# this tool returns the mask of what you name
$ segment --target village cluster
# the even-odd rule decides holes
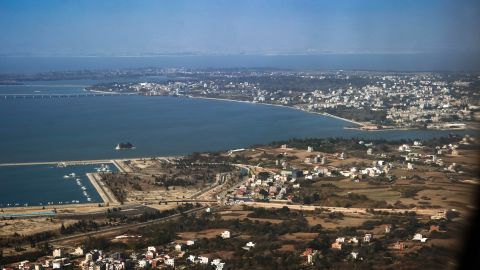
[[[348,72],[344,71],[328,72],[261,71],[194,71],[178,70],[172,78],[166,82],[124,83],[117,83],[110,85],[93,86],[89,89],[110,92],[131,92],[146,95],[163,95],[217,98],[289,106],[312,112],[326,113],[363,123],[370,128],[420,128],[443,129],[465,129],[468,123],[480,118],[480,104],[479,93],[470,90],[479,78],[474,76],[453,77],[437,73],[390,73],[368,72]],[[302,82],[296,89],[291,89],[287,86],[280,87],[265,78],[289,81]],[[313,87],[323,80],[334,81],[337,84],[325,86],[328,88]]]

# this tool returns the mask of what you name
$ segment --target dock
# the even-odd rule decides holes
[[[8,163],[0,163],[0,167],[15,166],[23,166],[42,165],[54,165],[61,166],[82,165],[100,164],[105,163],[112,163],[114,164],[113,160],[109,159],[102,159],[98,160],[89,160],[67,161],[54,161],[38,162]]]
[[[116,198],[111,191],[105,184],[101,179],[98,174],[94,173],[87,173],[86,175],[94,187],[97,191],[104,202],[105,203],[111,205],[120,205],[120,203]]]

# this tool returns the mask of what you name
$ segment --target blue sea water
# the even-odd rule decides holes
[[[59,167],[52,165],[34,165],[30,166],[16,166],[0,167],[0,207],[4,207],[23,206],[27,205],[32,206],[54,204],[64,204],[81,203],[85,203],[89,202],[83,192],[85,191],[80,187],[84,186],[88,195],[91,199],[91,202],[102,202],[101,198],[87,177],[85,173],[95,171],[95,167],[99,167],[101,165],[76,165],[64,167]],[[76,177],[66,179],[62,176],[75,172]],[[117,170],[114,166],[110,165],[111,170]],[[81,185],[78,185],[76,179],[80,179]]]
[[[225,150],[297,137],[349,137],[399,139],[404,138],[416,138],[421,139],[449,135],[449,131],[427,131],[421,130],[369,132],[343,129],[351,124],[344,121],[291,109],[265,105],[211,100],[168,97],[117,96],[109,97],[34,99],[0,99],[0,163],[117,158],[188,154],[195,151]],[[36,205],[50,202],[87,201],[75,181],[63,179],[63,175],[72,172],[80,175],[94,202],[101,201],[84,174],[93,171],[93,166],[83,166],[62,168],[39,166],[26,166],[0,167],[0,208],[14,203]],[[132,67],[132,61],[140,67],[158,64],[158,59],[150,63],[138,60],[111,59],[105,63],[88,59],[71,63],[65,59],[58,59],[52,63],[40,59],[38,63],[30,66],[22,60],[9,58],[7,62],[0,61],[0,72],[31,72],[88,68],[108,68],[114,65]],[[82,93],[85,87],[98,82],[119,81],[123,79],[110,79],[105,81],[82,80],[30,82],[26,85],[10,86],[0,86],[0,94],[71,94]],[[136,146],[135,150],[115,151],[114,147],[118,142],[131,142]],[[264,66],[282,65],[281,58],[267,58]],[[163,80],[165,78],[138,78],[137,81]],[[223,60],[218,65],[234,65]],[[203,65],[217,64],[213,59]],[[169,66],[168,60],[161,65]]]
[[[409,54],[328,54],[306,55],[173,55],[138,57],[34,57],[30,56],[22,57],[16,57],[0,56],[0,73],[33,73],[51,71],[60,71],[90,69],[92,70],[109,69],[159,67],[214,68],[257,68],[261,67],[295,69],[327,69],[397,71],[476,71],[480,70],[480,54],[476,53],[413,53]]]
[[[450,134],[448,131],[393,131],[371,132],[343,129],[351,124],[341,120],[282,107],[224,101],[169,97],[124,96],[109,97],[60,98],[46,99],[0,99],[0,163],[15,162],[50,161],[96,159],[187,154],[192,152],[230,149],[297,137],[355,137],[396,139],[407,138],[416,138],[420,139]],[[117,143],[129,141],[135,145],[137,149],[120,151],[113,150]]]

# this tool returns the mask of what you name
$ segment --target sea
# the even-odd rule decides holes
[[[248,147],[252,145],[293,138],[322,137],[336,137],[374,139],[425,139],[453,134],[467,134],[471,131],[443,131],[411,130],[370,132],[344,128],[354,125],[342,120],[305,112],[290,108],[258,104],[178,97],[116,96],[18,99],[0,99],[0,163],[14,163],[106,159],[140,157],[185,155],[193,152],[225,150]],[[90,202],[101,202],[100,198],[87,179],[85,173],[94,171],[95,165],[58,167],[50,165],[0,167],[0,207],[68,203],[73,201],[86,202],[86,197],[75,180],[62,178],[66,174],[75,172],[89,192]],[[108,65],[99,58],[87,58],[71,63],[63,59],[22,59],[17,62],[9,58],[10,64],[0,61],[0,73],[21,73],[92,68],[109,68],[116,63],[118,68],[140,67],[137,59],[131,64],[132,59],[119,59],[108,61]],[[126,80],[113,78],[106,80],[31,81],[23,85],[0,85],[0,96],[7,94],[82,94],[85,87],[97,83]],[[114,150],[119,142],[131,142],[137,148],[133,150]],[[163,77],[142,77],[136,81],[163,81]],[[142,66],[156,66],[149,57]],[[188,64],[180,61],[176,64]]]

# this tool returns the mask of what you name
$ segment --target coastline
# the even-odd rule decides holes
[[[357,127],[342,127],[345,129],[357,130],[369,132],[394,131],[422,130],[429,130],[433,131],[437,130],[448,131],[458,131],[469,130],[469,128],[461,129],[456,128],[432,129],[426,129],[410,127],[401,127],[371,128],[377,125],[367,122],[360,122],[350,119],[345,118],[328,113],[324,112],[318,112],[306,110],[299,107],[279,104],[263,103],[231,99],[223,98],[203,97],[199,96],[186,95],[182,97],[197,99],[216,100],[220,101],[235,102],[249,104],[262,105],[273,106],[291,109],[297,110],[308,113],[313,114],[325,116],[347,122],[353,124],[357,125]]]
[[[237,100],[232,99],[220,98],[204,97],[187,95],[184,97],[198,99],[215,100],[222,101],[235,102],[249,104],[261,105],[272,106],[291,109],[297,110],[308,113],[313,114],[321,115],[333,118],[354,124],[361,126],[365,126],[368,124],[366,123],[356,122],[356,121],[349,119],[344,118],[330,114],[326,113],[316,112],[305,110],[301,108],[293,106],[290,106],[279,104],[263,103],[247,101]]]
[[[109,188],[103,183],[101,179],[100,180],[97,173],[86,173],[87,177],[90,181],[102,199],[105,204],[109,205],[114,204],[114,205],[118,205],[120,204]]]

